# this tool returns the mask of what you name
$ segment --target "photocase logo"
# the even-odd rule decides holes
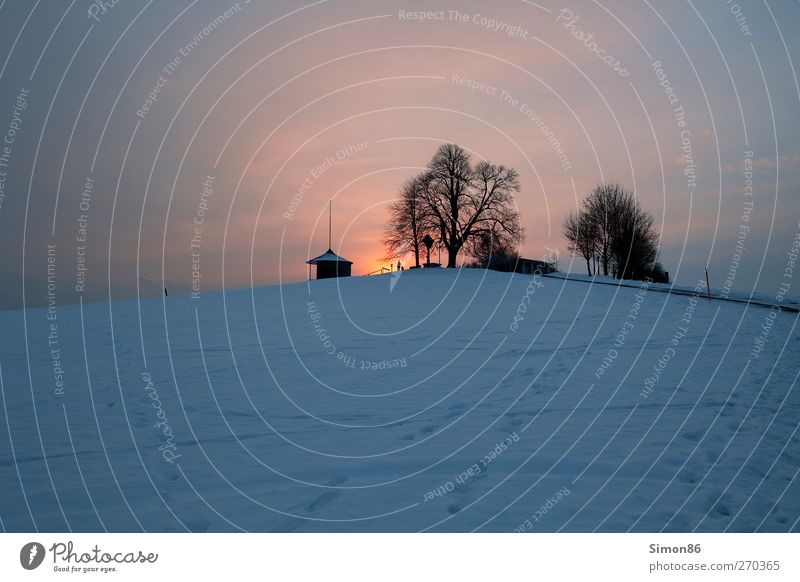
[[[27,570],[33,570],[40,566],[44,559],[46,551],[43,545],[37,542],[29,542],[23,546],[20,552],[20,562],[23,568]]]

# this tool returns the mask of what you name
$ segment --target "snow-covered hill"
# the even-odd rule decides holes
[[[429,270],[365,278],[331,280],[189,297],[91,304],[1,313],[0,518],[4,530],[312,531],[655,531],[797,531],[800,511],[800,407],[797,314],[632,288],[471,270]]]

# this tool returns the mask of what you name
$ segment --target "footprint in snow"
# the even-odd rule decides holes
[[[724,502],[720,501],[714,507],[714,512],[722,516],[726,517],[730,517],[731,513],[730,507]]]
[[[695,442],[699,441],[702,435],[703,435],[703,431],[699,430],[694,431],[688,431],[681,434],[682,437],[690,441]]]
[[[326,491],[313,499],[304,505],[304,510],[309,513],[313,513],[333,502],[340,494],[338,491]]]
[[[695,484],[698,478],[698,474],[694,471],[690,469],[684,469],[678,474],[678,478],[681,482],[689,484]]]
[[[303,505],[303,509],[309,513],[313,513],[333,502],[340,494],[340,490],[331,490],[321,493]],[[326,484],[327,487],[335,487],[346,481],[346,477],[342,476],[337,476]]]
[[[183,518],[181,519],[188,529],[189,528],[190,532],[195,533],[203,533],[208,531],[210,526],[210,522],[206,519],[201,516],[192,516],[187,519]]]

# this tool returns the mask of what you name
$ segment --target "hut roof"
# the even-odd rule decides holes
[[[307,260],[307,264],[315,265],[321,262],[341,262],[351,264],[353,264],[352,261],[349,261],[337,255],[329,248],[325,253],[308,261]]]

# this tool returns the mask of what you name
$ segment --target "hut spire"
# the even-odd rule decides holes
[[[352,262],[337,255],[332,250],[332,201],[329,199],[329,248],[325,253],[308,261],[307,264],[316,266],[316,278],[321,279],[337,277],[347,277],[351,276],[351,270]]]

